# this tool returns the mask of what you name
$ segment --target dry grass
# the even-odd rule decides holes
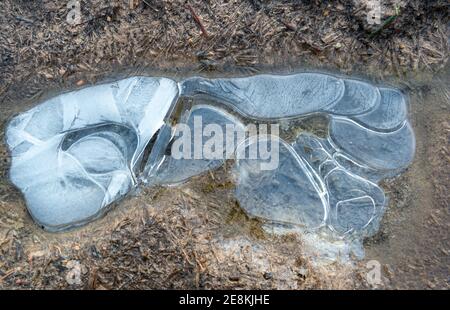
[[[230,0],[187,1],[176,0],[160,1],[137,1],[131,6],[125,1],[81,1],[81,24],[73,26],[66,22],[68,11],[65,1],[42,1],[36,2],[7,0],[0,2],[0,54],[2,59],[0,67],[0,102],[37,96],[48,88],[73,87],[81,80],[92,82],[114,72],[140,73],[149,69],[177,75],[188,72],[228,72],[250,73],[266,67],[284,68],[297,67],[304,63],[317,67],[330,67],[349,72],[373,67],[383,74],[403,74],[418,70],[438,70],[446,63],[448,56],[448,4],[444,1],[402,1],[398,18],[375,37],[369,38],[374,29],[366,21],[367,11],[363,1],[290,1]],[[382,21],[394,14],[394,1],[383,1],[385,8]],[[202,35],[197,16],[208,35]]]

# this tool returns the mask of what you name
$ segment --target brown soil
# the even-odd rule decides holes
[[[0,2],[0,133],[2,137],[6,122],[12,116],[59,91],[132,74],[147,74],[179,77],[196,74],[222,75],[319,69],[365,77],[375,82],[392,84],[406,90],[411,96],[410,116],[417,136],[417,152],[415,161],[401,177],[382,184],[391,200],[379,234],[366,241],[366,259],[355,268],[337,263],[322,268],[312,265],[303,250],[301,240],[294,236],[275,237],[266,234],[258,221],[250,220],[240,209],[232,195],[233,186],[228,165],[216,171],[197,178],[181,187],[145,189],[119,203],[102,219],[74,231],[57,234],[45,233],[31,221],[20,194],[8,181],[9,157],[4,143],[0,142],[0,288],[293,288],[367,288],[365,262],[372,259],[379,260],[383,267],[383,288],[449,288],[449,158],[450,125],[448,48],[448,4],[444,1],[400,1],[400,15],[381,30],[367,24],[364,1],[239,1],[188,1],[191,9],[182,1],[81,1],[82,23],[73,27],[66,22],[68,11],[65,1],[45,1],[5,0]],[[393,1],[384,1],[383,21],[395,12]],[[69,277],[79,273],[80,283]]]

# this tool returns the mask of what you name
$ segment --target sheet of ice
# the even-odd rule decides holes
[[[187,96],[193,96],[197,94],[204,94],[215,98],[248,117],[260,119],[271,119],[293,117],[320,111],[336,103],[343,97],[345,88],[342,80],[333,76],[319,73],[302,73],[293,75],[282,76],[268,75],[260,75],[243,78],[213,79],[191,78],[181,82],[181,94]]]
[[[10,175],[12,181],[24,194],[30,213],[39,224],[50,230],[58,230],[82,224],[98,216],[110,204],[126,194],[136,184],[134,168],[141,158],[141,154],[155,132],[164,124],[164,120],[178,95],[178,86],[174,81],[163,78],[134,77],[116,82],[91,87],[57,96],[12,119],[8,126],[6,136],[12,156]]]
[[[356,115],[370,111],[376,108],[380,103],[380,93],[377,87],[371,85],[365,82],[354,80],[344,79],[344,93],[341,99],[331,106],[325,107],[323,110],[332,114],[349,116],[350,115]]]
[[[239,142],[245,140],[245,127],[238,119],[225,111],[211,106],[197,105],[192,108],[180,122],[188,127],[178,127],[173,137],[173,141],[181,141],[186,138],[185,143],[173,144],[167,142],[160,145],[165,147],[170,144],[175,147],[180,153],[184,153],[182,157],[169,155],[150,160],[148,162],[145,175],[146,182],[150,184],[176,184],[184,181],[191,177],[219,167],[224,163],[224,159],[233,157],[235,147]],[[205,152],[209,150],[211,151],[209,157]],[[201,135],[201,137],[194,137],[195,133]],[[157,147],[152,153],[156,152]],[[214,141],[215,137],[219,139]]]
[[[401,169],[407,167],[413,159],[415,150],[415,141],[414,134],[411,127],[407,121],[398,129],[392,132],[379,132],[368,129],[346,118],[332,118],[330,122],[330,139],[338,148],[349,154],[358,161],[363,163],[372,168],[379,170],[392,170]]]
[[[312,113],[327,113],[337,115],[357,115],[369,112],[376,109],[380,104],[380,92],[378,88],[363,81],[347,79],[341,79],[327,74],[317,73],[301,73],[293,75],[282,76],[268,75],[261,75],[243,78],[213,79],[207,79],[196,77],[181,82],[181,91],[183,96],[193,96],[201,94],[212,97],[221,102],[230,106],[246,116],[257,119],[275,119],[295,117]]]
[[[328,173],[324,178],[329,195],[330,215],[328,222],[334,230],[342,234],[353,232],[365,235],[371,235],[376,232],[385,207],[385,199],[383,191],[377,185],[351,173],[341,168],[336,168]]]
[[[383,191],[374,183],[349,170],[342,166],[335,158],[345,156],[330,145],[326,139],[321,139],[311,134],[301,134],[293,144],[293,149],[309,163],[317,173],[319,177],[325,186],[328,199],[327,204],[329,211],[327,222],[330,227],[339,234],[349,234],[361,236],[370,235],[376,232],[379,221],[383,215],[385,203],[385,199]],[[353,164],[357,164],[349,159]]]
[[[355,116],[352,118],[365,127],[369,128],[376,131],[392,131],[400,127],[405,122],[407,115],[407,109],[405,97],[400,91],[394,89],[384,88],[380,88],[381,98],[381,102],[377,109]]]
[[[379,170],[369,167],[363,162],[358,161],[349,154],[338,149],[327,139],[322,139],[310,134],[304,133],[298,136],[293,146],[297,153],[304,157],[321,176],[325,176],[329,171],[337,167],[340,167],[356,175],[375,183],[384,178],[393,176],[397,174],[399,170]]]
[[[354,174],[362,177],[372,182],[377,183],[383,179],[386,178],[395,176],[398,172],[398,170],[378,170],[370,167],[363,163],[358,162],[354,159],[350,157],[351,156],[338,151],[333,154],[333,158],[337,164],[338,164],[346,170]]]
[[[261,165],[266,161],[259,158],[252,159],[248,157],[237,160],[236,165],[237,181],[235,194],[242,208],[251,216],[280,223],[295,224],[311,231],[324,225],[327,214],[327,210],[324,185],[317,182],[318,178],[316,174],[305,160],[294,151],[290,145],[280,139],[279,150],[279,167],[274,170],[262,170]],[[239,147],[245,149],[236,151],[242,154],[249,153],[252,147],[259,143],[258,139],[249,139]]]

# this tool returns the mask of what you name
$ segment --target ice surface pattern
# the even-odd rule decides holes
[[[381,97],[379,89],[361,81],[340,79],[329,75],[314,73],[305,73],[285,76],[261,75],[245,78],[223,79],[213,79],[191,78],[181,82],[182,95],[193,96],[197,94],[203,94],[218,99],[246,116],[256,119],[275,119],[295,117],[306,114],[322,112],[338,115],[357,115],[371,111],[377,108],[380,104]]]
[[[223,163],[226,157],[226,140],[223,141],[223,154],[216,159],[195,158],[194,147],[194,140],[191,136],[191,146],[186,157],[192,159],[176,159],[172,156],[163,154],[159,159],[148,161],[148,165],[155,166],[147,169],[145,179],[148,184],[176,184],[185,181],[191,177],[198,175],[206,171],[220,167]],[[223,133],[226,134],[226,125],[229,124],[237,126],[236,129],[243,133],[245,129],[243,125],[234,117],[225,111],[213,107],[198,105],[189,111],[186,117],[180,121],[190,128],[189,133],[198,132],[203,132],[208,125],[213,124],[219,125]],[[234,140],[233,145],[237,146],[238,142],[238,138],[235,134],[233,137],[228,137]],[[194,120],[197,116],[201,116],[201,121],[196,124]],[[166,139],[166,143],[161,144],[162,147],[166,147],[170,141]],[[179,136],[183,134],[176,130],[174,136]],[[180,151],[184,150],[180,145]]]
[[[273,222],[304,227],[308,231],[326,228],[340,235],[365,236],[376,232],[386,204],[384,193],[377,183],[384,178],[396,175],[412,161],[415,149],[414,134],[407,120],[406,98],[396,89],[376,87],[366,82],[317,73],[301,73],[287,76],[261,75],[244,78],[215,79],[189,78],[179,83],[165,78],[135,77],[108,84],[91,87],[52,98],[11,120],[7,130],[7,142],[12,154],[11,180],[24,194],[30,213],[38,223],[50,230],[58,230],[82,224],[100,216],[108,205],[124,196],[141,181],[148,184],[177,184],[222,164],[221,159],[176,159],[169,155],[170,146],[178,132],[166,122],[177,99],[182,96],[190,97],[205,96],[213,98],[224,106],[195,106],[180,120],[193,129],[196,114],[203,117],[203,127],[209,124],[245,126],[225,110],[232,109],[247,118],[273,121],[316,113],[329,115],[329,134],[326,140],[304,132],[291,145],[280,139],[278,168],[274,170],[260,170],[261,159],[236,159],[236,196],[242,207],[249,215]],[[151,151],[145,162],[141,164],[145,148],[152,143]],[[238,147],[247,149],[256,140],[248,139]]]
[[[64,94],[49,100],[18,116],[11,121],[7,129],[7,140],[12,156],[10,175],[11,181],[23,192],[30,213],[39,224],[50,230],[58,230],[82,224],[100,215],[107,206],[127,194],[137,182],[135,169],[138,165],[145,147],[158,129],[164,124],[164,119],[178,96],[178,87],[176,82],[163,78],[145,78],[137,77],[103,85],[95,86]]]

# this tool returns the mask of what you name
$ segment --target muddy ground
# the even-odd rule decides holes
[[[233,184],[228,165],[177,188],[146,188],[118,203],[102,219],[74,231],[55,234],[44,232],[31,221],[20,193],[8,182],[9,156],[3,140],[0,145],[0,288],[78,288],[101,289],[156,288],[373,288],[366,282],[366,262],[375,259],[382,264],[382,283],[375,288],[448,288],[450,284],[449,198],[450,152],[450,102],[448,52],[449,26],[447,1],[399,1],[397,13],[393,1],[382,1],[385,8],[380,19],[389,23],[378,25],[368,25],[366,1],[186,1],[81,1],[81,21],[73,26],[66,21],[69,10],[65,1],[2,0],[0,4],[0,131],[1,137],[9,118],[60,91],[135,74],[163,75],[178,78],[195,74],[215,76],[252,74],[260,72],[292,72],[308,69],[321,69],[332,73],[351,74],[379,83],[397,86],[410,95],[410,116],[417,138],[416,159],[404,174],[382,184],[390,200],[379,234],[365,241],[366,258],[355,265],[333,263],[325,266],[313,265],[299,236],[269,236],[261,227],[263,223],[248,218],[233,198]]]

